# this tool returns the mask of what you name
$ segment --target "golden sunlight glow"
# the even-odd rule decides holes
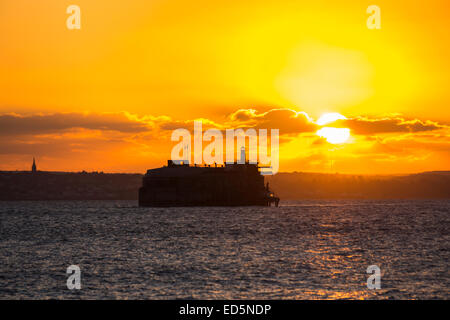
[[[316,112],[332,106],[334,110],[345,112],[349,106],[359,105],[371,97],[374,91],[374,68],[373,64],[361,50],[356,50],[318,41],[312,41],[302,40],[297,47],[291,49],[290,53],[286,57],[286,67],[279,73],[276,84],[280,95],[295,105],[302,106],[302,110],[317,116]]]
[[[345,142],[349,139],[350,135],[350,129],[346,128],[341,128],[325,127],[318,130],[316,134],[321,137],[326,138],[327,142],[334,144],[341,144]]]
[[[331,153],[333,172],[361,174],[391,174],[450,170],[450,92],[447,79],[450,72],[450,42],[446,41],[450,28],[450,0],[417,1],[413,6],[410,0],[377,0],[375,4],[381,8],[382,29],[367,29],[367,4],[359,0],[328,1],[256,0],[227,1],[135,0],[131,1],[83,0],[74,1],[81,10],[81,30],[69,30],[66,25],[68,1],[0,0],[0,156],[0,170],[29,170],[31,158],[36,157],[39,170],[66,171],[145,172],[164,163],[171,154],[171,132],[179,127],[192,131],[194,119],[202,119],[205,129],[223,130],[237,128],[279,129],[279,172],[301,171],[329,172]]]
[[[339,113],[327,113],[325,114],[324,114],[318,119],[316,123],[321,126],[333,122],[337,120],[343,120],[347,119],[347,118]]]

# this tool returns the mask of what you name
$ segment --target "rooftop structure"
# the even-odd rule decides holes
[[[268,185],[264,185],[264,177],[260,174],[257,164],[246,163],[244,158],[244,163],[238,163],[210,166],[192,166],[184,162],[175,163],[168,159],[168,165],[160,168],[148,170],[143,179],[143,185],[139,191],[139,206],[161,207],[182,206],[269,206],[273,203],[278,206],[279,199],[269,189]]]

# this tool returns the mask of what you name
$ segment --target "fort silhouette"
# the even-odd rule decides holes
[[[242,163],[225,164],[224,166],[192,166],[183,162],[178,164],[169,159],[167,166],[156,169],[148,170],[143,179],[143,185],[139,190],[139,206],[165,207],[172,206],[269,206],[273,203],[277,207],[280,199],[269,189],[269,184],[264,185],[264,176],[261,175],[257,164],[252,164],[245,160],[245,151]]]

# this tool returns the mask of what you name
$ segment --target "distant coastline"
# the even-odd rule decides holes
[[[294,200],[307,199],[450,199],[450,171],[436,171],[412,174],[398,175],[361,175],[345,174],[313,173],[293,172],[295,173],[280,173],[274,176],[270,176],[268,180],[281,199],[290,199]]]
[[[107,173],[99,172],[54,172],[38,171],[34,172],[26,171],[0,171],[0,200],[6,201],[11,200],[116,200],[133,200],[137,199],[137,193],[142,181],[142,174],[136,174]]]
[[[404,175],[358,175],[296,172],[290,173],[279,173],[274,176],[269,176],[266,180],[281,199],[286,200],[321,199],[450,199],[450,171],[438,171]],[[0,201],[45,200],[138,200],[138,190],[142,183],[142,174],[89,172],[5,171],[0,171]]]

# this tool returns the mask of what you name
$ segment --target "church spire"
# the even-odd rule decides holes
[[[31,170],[34,174],[37,170],[34,156],[33,159],[32,170]]]

